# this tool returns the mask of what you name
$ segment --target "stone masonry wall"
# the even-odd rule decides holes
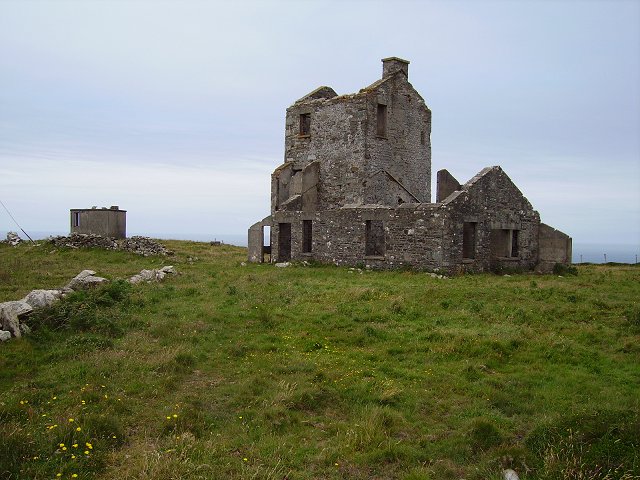
[[[402,203],[430,201],[431,149],[430,145],[431,113],[420,96],[409,83],[403,74],[398,74],[376,82],[357,94],[298,101],[287,110],[285,136],[285,165],[276,170],[272,184],[274,204],[276,208],[294,193],[296,182],[295,178],[311,162],[318,161],[320,166],[317,209],[326,210],[349,206],[368,204],[395,206]],[[385,135],[377,134],[378,104],[387,106]],[[300,116],[310,115],[309,134],[301,135]]]
[[[468,182],[446,202],[442,203],[448,219],[443,227],[443,268],[465,271],[486,271],[498,268],[515,269],[532,269],[538,261],[538,231],[540,223],[539,215],[500,167],[491,167],[483,170]],[[495,247],[492,243],[492,230],[517,230],[518,256],[508,257],[494,255]],[[462,253],[464,222],[476,223],[475,259],[464,259]]]
[[[334,208],[347,204],[363,204],[363,189],[362,185],[363,165],[367,115],[364,98],[356,96],[340,96],[328,100],[322,99],[314,100],[301,104],[295,104],[287,110],[285,142],[285,160],[292,163],[292,169],[300,171],[311,162],[320,161],[320,181],[318,187],[318,209]],[[311,113],[310,133],[307,137],[299,135],[300,114]]]
[[[278,231],[280,223],[291,223],[291,260],[298,261],[313,259],[321,262],[342,265],[364,264],[384,269],[408,266],[415,268],[455,273],[462,271],[486,271],[494,269],[532,269],[538,260],[538,242],[539,216],[499,166],[484,170],[461,189],[450,201],[436,204],[404,204],[398,207],[353,207],[307,214],[300,212],[277,212],[273,217],[272,251],[275,261],[283,261],[279,258]],[[366,225],[368,221],[383,221],[385,238],[383,255],[366,256]],[[507,257],[493,254],[494,230],[517,231],[517,255]],[[463,231],[465,222],[475,223],[474,258],[463,258]],[[302,251],[303,235],[302,220],[312,220],[312,250],[309,254]]]
[[[370,177],[381,170],[388,173],[386,177],[388,186],[379,186],[374,183],[366,191],[365,203],[393,206],[403,203],[430,202],[431,156],[430,134],[431,130],[431,113],[420,96],[403,75],[396,75],[382,82],[373,89],[363,89],[366,95],[368,118],[364,165],[366,176]],[[386,105],[387,109],[386,136],[377,135],[377,112],[378,104]]]
[[[311,260],[339,265],[363,264],[382,269],[408,267],[454,273],[469,271],[532,269],[541,261],[570,260],[571,239],[562,233],[541,227],[539,215],[500,167],[485,168],[463,186],[445,170],[439,177],[439,193],[436,203],[431,203],[431,113],[422,98],[408,81],[408,61],[392,57],[383,60],[383,77],[356,94],[339,96],[329,87],[320,87],[286,109],[285,162],[272,173],[271,236],[271,262]],[[250,229],[251,261],[260,261],[262,256],[261,231],[265,223],[257,223]],[[313,238],[309,245],[308,231]]]
[[[365,264],[374,268],[387,269],[405,266],[434,270],[439,268],[441,261],[441,243],[442,218],[432,213],[439,208],[435,205],[422,205],[412,204],[398,208],[378,207],[347,208],[306,215],[301,212],[279,212],[273,217],[272,238],[272,249],[275,261],[283,261],[279,256],[278,232],[280,223],[291,223],[291,260],[298,261],[314,259],[320,262],[338,265],[350,265]],[[383,256],[366,256],[366,222],[368,221],[383,221],[385,240],[385,252]],[[302,220],[312,220],[312,253],[302,253]]]

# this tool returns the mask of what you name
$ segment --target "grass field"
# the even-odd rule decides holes
[[[114,281],[102,289],[74,295],[31,318],[32,335],[0,344],[0,478],[9,479],[101,478],[116,479],[500,479],[502,468],[514,468],[522,479],[639,479],[640,467],[640,269],[636,266],[579,266],[577,276],[537,275],[470,275],[441,280],[419,272],[363,272],[328,266],[278,268],[268,265],[242,265],[246,249],[189,242],[165,242],[176,254],[172,257],[139,257],[129,253],[91,250],[55,250],[49,246],[0,246],[0,301],[19,299],[34,288],[58,288],[86,267]],[[132,287],[116,279],[169,264],[181,273],[160,283]]]

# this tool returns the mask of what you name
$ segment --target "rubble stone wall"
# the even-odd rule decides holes
[[[404,75],[400,74],[389,78],[373,90],[366,93],[367,107],[367,132],[364,156],[362,160],[366,175],[366,180],[380,171],[386,172],[384,177],[387,186],[374,183],[366,189],[365,204],[377,204],[396,206],[401,203],[431,202],[431,147],[430,143],[431,121],[431,113],[420,96],[413,88]],[[377,126],[378,104],[386,106],[387,115],[385,135],[378,135]]]
[[[541,227],[539,215],[500,167],[487,167],[462,186],[446,169],[439,173],[437,203],[431,203],[431,112],[408,80],[408,61],[394,57],[383,59],[383,77],[355,94],[338,96],[330,87],[320,87],[287,108],[285,135],[285,162],[272,173],[271,232],[270,261],[275,262],[313,260],[340,265],[366,264],[378,268],[394,268],[403,266],[448,272],[533,269],[539,262],[563,258],[563,263],[570,263],[570,237]],[[266,224],[263,220],[249,230],[249,261],[264,261],[261,233]]]
[[[277,211],[291,197],[303,193],[301,181],[303,169],[313,162],[319,162],[318,209],[326,210],[355,205],[374,204],[392,206],[404,203],[430,202],[431,149],[430,143],[431,113],[420,96],[401,73],[378,82],[356,94],[324,98],[304,99],[287,108],[285,135],[285,163],[274,172],[272,187],[272,208]],[[385,132],[380,132],[378,126],[379,105],[386,107]],[[301,132],[301,115],[310,115],[309,134]],[[289,205],[283,209],[295,210]]]
[[[415,268],[455,273],[463,271],[485,271],[497,269],[531,269],[537,264],[539,215],[502,170],[498,166],[484,170],[469,182],[446,203],[430,204],[404,204],[394,208],[379,206],[345,208],[308,214],[301,212],[278,212],[273,216],[272,239],[272,251],[276,262],[290,260],[281,251],[279,230],[280,224],[291,223],[291,240],[290,259],[296,261],[313,260],[340,265],[366,264],[376,268],[387,269],[408,266]],[[367,255],[367,221],[381,221],[384,229],[384,253],[380,255]],[[463,234],[465,222],[475,223],[475,238],[472,258],[463,258]],[[496,246],[492,242],[501,241],[502,237],[496,236],[495,231],[505,235],[515,235],[516,239],[509,238],[509,247],[514,249],[512,256],[496,254]],[[303,220],[312,220],[312,252],[303,253]]]
[[[118,239],[91,234],[78,234],[74,233],[68,236],[61,236],[53,237],[48,241],[55,246],[61,248],[99,248],[111,250],[122,250],[132,252],[143,256],[156,255],[169,255],[173,253],[160,243],[148,237],[136,236],[122,239]]]
[[[440,248],[441,226],[438,217],[433,216],[431,211],[438,206],[428,206],[407,205],[394,209],[387,207],[358,207],[319,212],[311,215],[300,212],[279,212],[273,217],[272,238],[272,250],[275,262],[288,260],[280,256],[279,233],[280,223],[291,223],[291,260],[296,261],[311,260],[338,265],[368,265],[374,268],[387,269],[408,266],[432,270],[438,269],[441,259]],[[384,255],[366,255],[367,221],[381,221],[384,229]],[[312,252],[303,253],[303,220],[312,220]]]
[[[500,167],[491,167],[483,170],[442,203],[447,220],[443,225],[442,235],[443,241],[443,268],[450,271],[486,271],[500,269],[517,269],[528,270],[533,269],[538,260],[538,233],[540,218],[538,213]],[[517,252],[512,256],[497,254],[497,232],[515,231],[516,238],[515,243]],[[463,258],[463,231],[465,222],[475,223],[475,245],[473,258]]]

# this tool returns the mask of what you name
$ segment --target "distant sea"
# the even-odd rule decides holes
[[[607,262],[628,263],[637,263],[640,256],[640,245],[623,244],[587,243],[573,242],[573,263],[603,263]],[[208,242],[216,240],[233,245],[247,247],[247,234],[218,234],[188,233],[128,232],[128,236],[140,235],[159,239],[186,240]],[[29,235],[35,240],[58,235],[67,235],[69,232],[41,231],[29,231]],[[0,231],[0,239],[5,239],[7,231]],[[26,238],[23,233],[19,232],[21,238]]]
[[[573,263],[579,263],[583,262],[596,263],[614,262],[619,263],[637,263],[640,256],[640,245],[620,244],[608,244],[586,243],[574,242],[572,247],[573,259]]]

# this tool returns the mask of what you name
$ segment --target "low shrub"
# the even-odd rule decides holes
[[[131,285],[124,281],[115,281],[93,289],[74,292],[51,306],[36,310],[29,319],[29,325],[37,336],[40,331],[67,331],[100,333],[112,337],[119,337],[125,332],[120,321],[122,309],[127,306],[130,297]],[[44,337],[47,332],[41,332]]]
[[[552,271],[554,275],[571,276],[578,276],[578,270],[575,266],[557,263],[553,267]]]

